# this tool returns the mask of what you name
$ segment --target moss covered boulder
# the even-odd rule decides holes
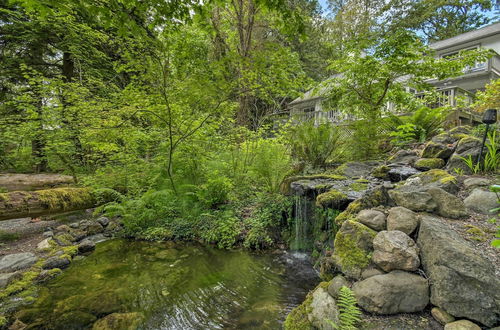
[[[333,258],[334,262],[341,272],[351,278],[359,279],[363,270],[370,264],[371,259],[371,255],[373,251],[373,240],[377,233],[377,232],[362,224],[353,220],[348,220],[343,223],[335,238]]]
[[[443,159],[439,158],[422,158],[418,160],[417,160],[414,165],[417,169],[425,171],[433,169],[439,169],[445,166],[445,162]]]
[[[445,170],[439,169],[434,169],[414,175],[410,178],[422,186],[429,188],[441,188],[449,193],[456,194],[459,189],[456,178]]]
[[[381,205],[387,204],[390,200],[387,190],[384,186],[379,186],[367,191],[362,197],[357,199],[349,204],[346,209],[342,212],[335,218],[335,222],[339,225],[346,221],[350,219],[354,219],[359,212],[363,210],[372,208]]]
[[[333,190],[328,191],[317,196],[316,201],[316,205],[323,208],[341,209],[345,208],[349,201],[348,196],[344,193],[335,189],[331,189]]]
[[[475,161],[479,155],[481,147],[481,140],[475,137],[471,136],[465,136],[459,140],[457,147],[455,151],[448,161],[446,168],[448,170],[453,171],[456,169],[462,170],[466,174],[472,174],[471,169],[468,167],[463,159],[468,159],[470,158]]]
[[[117,329],[130,330],[134,330],[138,328],[141,323],[144,319],[144,315],[141,313],[132,312],[134,313],[114,313],[106,316],[100,319],[93,324],[92,330],[110,330]]]
[[[310,310],[310,305],[312,300],[312,296],[313,295],[309,294],[303,303],[297,307],[292,310],[287,316],[284,323],[284,330],[314,330],[313,324],[308,320],[308,314]]]
[[[440,143],[429,141],[425,146],[422,152],[422,158],[440,158],[444,160],[448,159],[453,153],[456,147],[452,144]]]

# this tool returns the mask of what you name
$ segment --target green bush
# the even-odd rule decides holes
[[[219,206],[228,202],[228,196],[233,186],[230,179],[220,175],[214,172],[213,177],[208,178],[207,182],[201,185],[197,191],[197,195],[198,199],[202,202],[209,208],[215,208]]]
[[[290,128],[289,138],[289,142],[292,148],[292,154],[300,161],[310,164],[314,167],[324,167],[329,159],[331,159],[335,152],[339,150],[339,128],[329,123],[323,123],[316,125],[311,121],[309,121]]]

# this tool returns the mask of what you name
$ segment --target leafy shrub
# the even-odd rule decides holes
[[[216,243],[219,248],[224,248],[229,249],[236,243],[237,239],[241,232],[241,227],[239,221],[231,211],[218,210],[210,213],[205,213],[201,215],[201,238],[210,243]]]
[[[291,128],[290,129],[289,142],[292,147],[292,152],[293,156],[304,162],[310,164],[314,167],[324,167],[327,162],[339,148],[339,128],[329,123],[322,123],[316,126],[311,120]]]
[[[483,163],[476,163],[470,154],[468,157],[460,157],[464,162],[471,172],[475,174],[481,172],[487,172],[496,173],[500,168],[500,153],[498,152],[500,147],[498,139],[495,131],[491,131],[493,132],[488,133],[486,145],[486,153],[483,159]]]
[[[245,226],[247,230],[244,242],[244,247],[258,249],[270,247],[276,239],[276,236],[279,235],[279,229],[283,219],[283,217],[289,217],[291,213],[292,202],[290,198],[279,194],[268,195],[264,194],[259,194],[255,205],[253,205],[254,210],[251,216],[245,220]]]
[[[229,193],[233,186],[231,180],[226,177],[220,176],[217,172],[213,174],[213,177],[208,178],[207,182],[200,186],[197,192],[197,195],[200,201],[201,201],[209,208],[215,208],[220,205],[227,203]]]

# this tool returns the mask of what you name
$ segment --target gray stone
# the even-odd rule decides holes
[[[35,263],[38,259],[33,253],[27,252],[19,253],[7,255],[0,259],[0,272],[13,272],[19,270],[25,269],[29,267]]]
[[[94,242],[89,239],[85,239],[78,244],[78,250],[80,253],[84,253],[92,251],[95,249],[95,242]]]
[[[336,275],[329,283],[328,288],[328,292],[333,298],[337,299],[339,295],[340,291],[340,289],[344,286],[349,287],[349,283],[345,278],[345,277],[341,275]]]
[[[336,303],[335,299],[331,296],[325,288],[321,287],[317,287],[312,294],[312,299],[311,303],[309,307],[308,320],[312,323],[315,328],[323,330],[335,330],[330,321],[337,324],[339,320],[339,312]]]
[[[71,229],[70,234],[74,237],[75,241],[79,241],[86,237],[87,235],[87,233],[86,232],[82,230],[77,228],[78,229]]]
[[[433,169],[428,171],[417,174],[408,179],[407,182],[411,179],[419,178],[418,185],[424,188],[440,188],[451,194],[456,194],[459,190],[456,178],[446,171],[441,169]]]
[[[389,166],[390,170],[388,171],[388,175],[389,179],[393,182],[398,182],[406,179],[412,176],[413,175],[420,173],[420,171],[412,167],[404,165],[396,164],[392,164]]]
[[[431,300],[432,304],[441,308],[456,317],[463,317],[480,322],[490,327],[500,321],[500,280],[495,274],[495,269],[491,262],[483,257],[464,239],[438,218],[425,216],[421,218],[417,243],[420,249],[421,262],[425,271],[431,282]]]
[[[412,234],[418,226],[419,222],[418,214],[404,207],[398,206],[400,207],[394,207],[390,209],[387,218],[387,230],[391,231],[394,230],[398,230],[403,232],[408,235]]]
[[[75,229],[79,227],[79,224],[75,222],[74,223],[70,223],[69,226],[70,228]]]
[[[363,271],[361,275],[361,279],[366,279],[373,276],[386,274],[384,272],[377,268],[373,267],[369,267]]]
[[[0,276],[0,289],[2,289],[6,287],[13,281],[20,278],[22,276],[21,272],[13,272],[9,273],[1,273]]]
[[[46,238],[51,237],[55,236],[54,235],[53,231],[47,231],[43,232],[42,236]]]
[[[442,325],[455,321],[455,318],[451,315],[442,309],[438,307],[434,307],[431,311],[431,314],[434,318],[437,321]]]
[[[419,251],[414,241],[406,234],[400,231],[381,231],[376,236],[373,242],[374,250],[372,258],[373,262],[386,272],[389,272],[393,270],[398,270],[415,271],[420,266],[420,260],[418,255]]]
[[[50,238],[46,238],[37,244],[37,249],[40,250],[44,250],[52,248],[50,243],[52,240],[52,238],[48,237]]]
[[[449,144],[445,143],[431,141],[427,143],[422,152],[422,158],[439,158],[445,160],[446,160],[453,154],[455,147],[453,144]]]
[[[379,231],[384,230],[386,227],[386,217],[384,213],[380,211],[371,209],[368,210],[363,210],[355,217],[359,220],[358,221],[364,224],[374,230]]]
[[[491,183],[491,181],[489,179],[477,177],[472,177],[465,179],[463,183],[465,188],[468,189],[473,189],[473,188],[489,186]]]
[[[57,227],[56,226],[56,231],[59,232],[66,232],[66,233],[70,231],[70,227],[67,225],[61,225]]]
[[[394,155],[389,158],[389,162],[392,163],[396,163],[412,165],[419,158],[417,152],[413,150],[398,150]]]
[[[104,227],[98,222],[91,222],[86,229],[87,235],[94,235],[100,233],[101,233],[104,231]]]
[[[105,217],[99,217],[96,221],[102,225],[104,227],[106,227],[109,223],[110,222],[109,218]]]
[[[456,149],[454,153],[449,160],[446,166],[448,170],[452,171],[456,168],[461,169],[467,174],[471,174],[471,171],[462,158],[468,159],[470,157],[475,161],[480,153],[481,145],[481,140],[471,137],[465,137],[460,140]]]
[[[436,213],[444,217],[455,219],[458,219],[467,216],[467,212],[463,201],[457,197],[439,188],[431,188],[427,189],[427,193],[431,195],[433,199],[437,204]]]
[[[489,210],[499,207],[498,200],[498,196],[493,192],[487,191],[481,190],[483,189],[475,188],[472,192],[464,201],[465,206],[469,209],[475,212],[485,214],[492,214]]]
[[[58,268],[53,268],[51,269],[43,269],[36,278],[36,282],[41,283],[48,281],[54,278],[58,275],[62,273],[62,271]]]
[[[444,326],[444,330],[481,330],[481,327],[468,320],[460,320],[450,323],[449,323]]]
[[[427,280],[417,275],[401,271],[394,271],[387,274],[374,276],[354,284],[353,289],[359,305],[366,311],[378,314],[392,314],[418,312],[423,310],[427,305],[429,301],[429,289]]]
[[[54,256],[47,259],[46,259],[42,266],[43,269],[50,269],[57,268],[61,269],[65,268],[69,265],[71,261],[67,257],[61,256]]]
[[[362,162],[358,162],[355,161],[351,162],[347,162],[337,169],[337,173],[341,175],[347,176],[347,177],[355,179],[369,176],[370,173],[374,167],[380,165],[380,162],[368,161]]]
[[[91,222],[92,221],[86,220],[81,220],[79,224],[80,229],[85,230],[90,226]]]
[[[404,186],[397,189],[391,190],[389,191],[389,195],[394,202],[398,205],[417,212],[423,211],[432,212],[437,208],[437,204],[429,193],[420,190],[411,186]]]

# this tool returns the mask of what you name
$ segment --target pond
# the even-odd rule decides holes
[[[34,303],[19,313],[35,329],[89,329],[100,318],[113,313],[136,313],[120,315],[130,317],[140,329],[279,329],[287,313],[294,307],[301,303],[308,291],[319,281],[304,255],[294,256],[288,253],[260,254],[238,250],[232,251],[220,250],[199,245],[156,243],[115,239],[98,244],[95,253],[76,261],[58,277],[42,287],[39,297]],[[114,320],[116,328],[123,327],[127,320]]]

